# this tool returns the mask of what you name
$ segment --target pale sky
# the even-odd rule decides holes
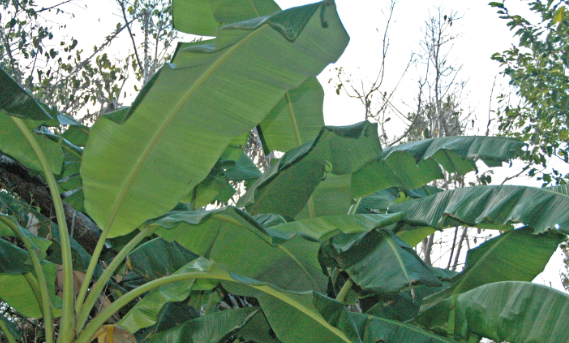
[[[462,109],[472,112],[476,124],[466,133],[470,135],[484,135],[489,113],[490,95],[493,82],[500,70],[499,64],[489,59],[493,53],[503,51],[516,42],[508,28],[505,20],[499,19],[496,10],[486,4],[490,1],[414,0],[401,0],[396,5],[390,32],[390,48],[386,62],[385,90],[389,92],[399,80],[412,52],[420,52],[420,43],[429,14],[434,14],[437,6],[457,13],[462,18],[454,23],[452,33],[459,36],[454,42],[450,58],[452,62],[463,66],[459,79],[468,80],[463,96]],[[335,94],[335,81],[327,82],[335,76],[334,67],[342,67],[356,79],[374,79],[379,69],[381,43],[385,22],[382,12],[388,6],[389,0],[336,0],[338,11],[351,40],[344,54],[337,63],[326,68],[319,78],[326,92],[324,105],[325,121],[327,125],[346,125],[363,120],[364,108],[357,100]],[[69,8],[77,18],[68,22],[65,32],[72,32],[86,51],[91,51],[93,45],[100,44],[106,34],[110,33],[120,19],[114,0],[79,0]],[[418,69],[412,67],[401,83],[393,102],[403,112],[410,111],[415,99]],[[559,277],[559,269],[562,264],[562,258],[559,250],[551,260],[544,274],[534,281],[563,290]],[[506,3],[513,13],[528,15],[527,1],[511,0]],[[125,31],[119,41],[113,43],[112,48],[118,54],[131,44]],[[502,180],[509,175],[515,174],[516,163],[509,171],[506,167],[496,169],[495,181]],[[303,0],[275,0],[281,7],[286,8],[311,3]],[[493,95],[509,91],[506,81],[498,75]],[[508,183],[540,186],[540,181],[524,178],[518,178]],[[392,120],[390,130],[394,135],[406,129],[399,120]],[[564,167],[561,162],[555,161],[556,168]],[[496,110],[496,99],[491,106]]]

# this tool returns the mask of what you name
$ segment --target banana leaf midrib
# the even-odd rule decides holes
[[[408,272],[402,259],[397,248],[396,248],[392,238],[382,234],[383,237],[389,245],[392,251],[395,256],[400,267],[403,272],[404,275],[409,284],[411,284],[413,280],[410,279]]]
[[[221,64],[226,59],[236,50],[258,34],[271,26],[267,22],[260,27],[235,44],[230,47],[213,65],[209,67],[193,86],[187,91],[185,96],[180,100],[172,112],[164,121],[157,133],[145,149],[143,153],[138,159],[117,198],[111,211],[107,222],[105,226],[104,230],[110,230],[126,195],[138,173],[142,167],[148,156],[166,129],[179,112],[185,103],[190,99],[193,94],[205,81]]]

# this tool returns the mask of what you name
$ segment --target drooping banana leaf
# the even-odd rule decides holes
[[[187,195],[182,201],[187,203],[191,203],[196,208],[200,208],[215,201],[222,203],[226,203],[236,192],[236,191],[229,181],[250,181],[258,179],[262,173],[247,155],[242,147],[229,145],[208,175],[201,183],[197,185],[193,192]]]
[[[259,311],[234,335],[240,338],[246,342],[273,343],[280,343],[269,324],[263,312]]]
[[[293,233],[264,228],[245,212],[233,207],[219,210],[198,212],[183,211],[173,212],[151,224],[162,227],[155,233],[168,241],[175,241],[192,252],[226,266],[231,272],[274,284],[281,288],[302,291],[314,289],[324,291],[327,281],[318,263],[318,251],[320,244],[298,236]]]
[[[31,287],[23,274],[0,274],[0,298],[11,307],[26,317],[31,318],[42,318],[42,313],[41,306],[38,302]],[[62,300],[55,295],[55,283],[57,266],[44,260],[42,267],[47,282],[48,290],[52,303],[52,310],[55,318],[61,314],[61,306]]]
[[[161,238],[156,238],[139,246],[128,255],[128,267],[136,273],[150,280],[169,275],[173,273],[189,262],[199,257],[183,247],[175,241],[170,243]]]
[[[182,324],[160,333],[148,337],[144,342],[154,342],[158,343],[165,342],[186,342],[199,343],[222,342],[234,334],[251,320],[259,311],[259,307],[247,307],[219,312],[189,320]]]
[[[180,302],[166,304],[160,312],[158,316],[156,324],[143,330],[140,330],[134,335],[138,342],[142,342],[147,338],[157,333],[165,331],[174,327],[180,325],[189,320],[200,317],[200,312],[194,308],[190,306],[184,301]]]
[[[215,36],[217,27],[224,24],[242,21],[272,14],[276,12],[280,11],[280,7],[272,0],[234,0],[230,1],[226,0],[174,0],[172,5],[173,7],[173,16],[174,28],[182,32],[199,35]]]
[[[196,280],[195,278],[188,280],[182,280],[163,285],[151,291],[128,312],[117,324],[133,333],[141,329],[152,326],[158,321],[160,313],[166,304],[170,303],[179,302],[186,300],[192,290],[210,290],[216,287],[219,281],[215,280],[209,281],[205,279]],[[207,271],[213,268],[217,271],[210,261],[199,258],[185,265],[173,274],[179,274],[199,271]]]
[[[405,221],[416,226],[428,226],[439,229],[461,225],[507,230],[517,223],[522,223],[535,229],[535,234],[539,234],[551,229],[565,233],[569,233],[569,196],[545,189],[522,186],[481,186],[457,189],[443,192],[423,198],[404,202],[395,205],[390,208],[388,212],[406,212]]]
[[[421,343],[452,342],[443,338],[404,323],[347,311],[343,304],[316,292],[307,292],[299,293],[277,290],[272,286],[260,284],[252,280],[232,275],[234,280],[239,281],[241,285],[223,281],[224,286],[234,293],[242,292],[242,295],[253,296],[258,299],[270,325],[279,340],[285,343],[308,342],[321,343],[334,342],[414,342]],[[260,286],[263,288],[243,287],[244,285]]]
[[[378,214],[340,215],[335,216],[319,217],[294,221],[277,225],[271,228],[275,230],[293,233],[298,233],[315,239],[321,241],[325,241],[339,234],[348,234],[365,233],[377,228],[385,227],[398,222],[404,215],[402,212],[395,214]]]
[[[320,252],[320,260],[324,267],[337,267],[345,271],[350,277],[365,293],[386,294],[395,294],[405,287],[421,283],[431,287],[440,287],[441,284],[438,279],[429,269],[412,248],[387,229],[377,229],[366,233],[346,234],[341,234],[332,238],[329,243],[324,244]]]
[[[217,265],[205,259],[198,259],[179,270],[173,278],[177,280],[184,281],[186,285],[193,280],[219,280],[230,293],[251,296],[257,298],[269,324],[276,334],[278,339],[285,343],[292,343],[308,341],[316,343],[344,342],[349,343],[353,342],[402,341],[410,341],[422,343],[445,342],[451,342],[407,324],[359,314],[347,312],[343,304],[328,298],[316,292],[294,292],[280,290],[272,285],[227,272]],[[133,311],[155,293],[160,293],[163,299],[186,297],[190,291],[166,287],[173,284],[166,284],[151,292],[130,311]],[[119,324],[131,331],[139,328],[130,321],[127,323],[124,318]],[[184,285],[176,282],[178,288]]]
[[[122,126],[102,117],[92,128],[81,166],[86,209],[100,227],[110,229],[110,237],[127,234],[146,220],[167,212],[195,186],[205,178],[232,139],[256,126],[287,91],[300,85],[307,77],[317,75],[325,66],[338,58],[346,46],[348,38],[331,3],[318,3],[281,12],[264,19],[232,24],[219,29],[217,40],[179,46],[172,63],[164,66],[144,88],[129,111],[128,118]]]
[[[479,154],[487,160],[509,160],[522,144],[513,140],[489,137],[455,137],[451,139],[446,137],[426,141],[408,143],[393,147],[378,155],[352,174],[326,178],[317,186],[312,195],[312,199],[315,209],[315,215],[329,215],[346,213],[354,198],[365,196],[392,187],[397,187],[403,190],[413,190],[423,186],[429,182],[443,177],[439,163],[444,166],[447,171],[459,173],[471,171],[475,166],[473,161]],[[304,208],[296,218],[306,218],[309,213],[309,208],[306,204]],[[492,145],[496,149],[488,152],[487,145]],[[469,170],[466,166],[473,167]]]
[[[312,217],[338,215],[347,213],[354,200],[351,194],[351,174],[338,175],[328,174],[325,178],[315,189],[311,196],[311,200],[314,208],[314,215],[310,215],[310,207],[306,204],[300,213],[294,218],[298,220]]]
[[[86,145],[89,135],[89,127],[82,124],[73,118],[65,115],[60,115],[56,116],[59,124],[68,126],[67,130],[62,134],[62,137],[73,144],[80,147],[84,147]]]
[[[554,231],[544,233],[536,236],[529,227],[521,229],[512,230],[490,240],[473,249],[469,250],[464,270],[452,278],[450,287],[445,290],[426,299],[420,311],[425,311],[439,302],[454,295],[462,293],[483,285],[503,281],[532,281],[537,275],[543,271],[550,258],[556,250],[558,245],[565,239],[566,236]]]
[[[262,176],[262,173],[241,147],[237,151],[239,154],[239,158],[234,161],[234,165],[230,165],[224,172],[224,173],[228,180],[233,181],[246,181],[255,180]]]
[[[5,70],[0,68],[0,111],[7,115],[15,116],[26,120],[45,121],[52,119],[52,117],[48,112],[46,106],[41,104],[33,98],[31,94],[22,88],[22,86],[9,75]]]
[[[399,187],[407,189],[414,189],[422,186],[433,180],[443,178],[441,166],[448,172],[462,175],[477,169],[474,160],[480,159],[494,166],[498,163],[512,159],[520,150],[524,143],[515,140],[499,137],[476,137],[456,136],[430,139],[407,143],[387,148],[383,152],[379,157],[354,174],[352,180],[352,192],[354,197],[361,197],[389,187]]]
[[[406,288],[396,295],[382,295],[360,299],[360,304],[364,313],[378,317],[395,320],[403,322],[413,319],[419,314],[421,304],[424,298],[435,293],[442,291],[450,286],[450,279],[452,274],[443,276],[440,275],[452,271],[441,270],[437,268],[430,267],[429,269],[438,277],[442,284],[440,287],[429,287],[425,285],[418,285]]]
[[[41,165],[37,157],[32,148],[10,116],[18,117],[25,120],[26,124],[30,130],[35,130],[42,124],[53,119],[46,106],[39,103],[11,77],[0,67],[0,152],[5,153],[27,167],[36,171],[42,171]],[[47,158],[52,171],[56,174],[60,173],[63,160],[63,156],[61,148],[61,142],[53,142],[41,135],[34,135],[37,141]]]
[[[33,268],[29,259],[29,253],[26,251],[12,244],[5,240],[0,239],[0,274],[23,274],[28,273],[33,271]]]
[[[431,330],[462,340],[467,340],[473,335],[480,337],[485,337],[498,342],[525,343],[535,342],[546,343],[569,342],[569,328],[566,324],[566,319],[569,314],[569,298],[567,294],[542,285],[525,282],[500,282],[485,285],[459,295],[455,295],[420,315],[416,320],[418,324]]]
[[[275,213],[293,218],[302,210],[316,187],[324,178],[343,177],[362,167],[368,161],[376,157],[381,151],[377,131],[377,125],[367,122],[362,122],[351,126],[341,127],[323,127],[314,142],[305,144],[290,151],[277,163],[267,171],[263,175],[240,200],[240,206],[245,206],[251,214],[266,213]],[[308,209],[309,217],[316,217],[315,209],[317,204],[312,202],[313,209]]]
[[[399,238],[412,247],[415,247],[427,237],[438,231],[432,227],[422,226],[418,226],[404,225],[396,234]]]
[[[276,150],[285,152],[300,146],[305,143],[313,141],[317,136],[324,123],[322,108],[323,106],[324,92],[316,76],[306,79],[300,86],[286,93],[285,95],[275,106],[258,126],[260,136],[266,153],[273,150]]]

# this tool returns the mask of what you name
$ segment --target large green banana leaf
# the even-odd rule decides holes
[[[193,279],[191,280],[183,280],[163,285],[156,289],[151,291],[128,312],[117,324],[133,333],[141,329],[155,325],[159,319],[159,315],[165,306],[169,303],[180,302],[187,299],[191,291],[202,290],[211,290],[217,286],[218,282],[215,280],[211,281],[204,279],[197,280]],[[204,263],[201,258],[187,264],[173,274],[180,274],[185,272],[200,271],[211,269],[211,262]]]
[[[526,282],[500,282],[482,286],[465,293],[454,296],[425,312],[415,320],[420,325],[429,329],[462,340],[467,340],[473,335],[488,338],[498,342],[506,341],[512,343],[556,343],[569,341],[569,327],[566,322],[569,311],[569,295],[545,286]]]
[[[561,184],[563,185],[554,186],[545,188],[545,189],[553,191],[559,193],[564,194],[569,196],[569,184]]]
[[[170,243],[161,238],[156,238],[139,246],[128,255],[128,267],[136,273],[150,280],[169,275],[191,261],[199,257],[186,249],[175,241]]]
[[[86,209],[101,228],[110,229],[110,237],[128,234],[146,220],[161,215],[175,206],[191,189],[205,178],[232,139],[256,126],[287,91],[300,85],[307,77],[317,75],[325,66],[338,58],[346,46],[348,38],[332,4],[325,2],[283,11],[264,19],[232,24],[219,29],[216,42],[202,42],[180,47],[172,63],[163,67],[143,89],[130,110],[130,114],[123,126],[103,117],[92,127],[81,168]]]
[[[276,188],[273,192],[267,194],[262,198],[252,195],[253,189],[246,194],[242,203],[251,210],[259,207],[259,212],[274,212],[298,219],[346,213],[354,198],[369,195],[375,192],[394,186],[410,189],[423,187],[426,183],[443,177],[439,162],[450,172],[463,173],[472,170],[475,166],[473,160],[481,155],[488,161],[509,160],[523,144],[513,140],[489,137],[459,137],[452,140],[444,138],[429,140],[425,143],[409,143],[390,148],[387,152],[380,153],[380,147],[376,156],[363,156],[362,151],[371,150],[372,145],[379,145],[378,141],[371,139],[354,146],[348,151],[332,147],[329,154],[340,156],[345,153],[344,157],[361,154],[360,161],[364,163],[349,172],[338,175],[327,174],[324,180],[319,183],[317,175],[307,177],[312,169],[305,165],[310,154],[302,154],[296,149],[284,155],[292,162],[287,164],[283,160],[280,167],[275,166],[264,175],[257,183],[258,188]],[[281,203],[285,209],[293,207],[294,211],[286,210],[278,211]],[[304,208],[299,213],[296,209],[301,203]],[[287,191],[294,188],[294,192]],[[318,145],[318,140],[313,144]]]
[[[314,190],[311,196],[311,200],[314,208],[314,215],[311,215],[309,206],[306,204],[300,213],[294,218],[298,220],[306,218],[344,214],[348,212],[348,210],[353,203],[354,199],[351,193],[351,174],[337,175],[329,174]]]
[[[395,214],[373,214],[343,215],[319,217],[294,221],[273,226],[271,228],[275,230],[301,234],[315,239],[321,241],[325,241],[339,234],[352,234],[369,232],[374,229],[388,226],[398,222],[404,215],[402,212]]]
[[[188,284],[192,284],[191,280],[200,279],[220,280],[227,290],[233,294],[238,294],[256,297],[271,327],[280,341],[287,343],[310,342],[317,343],[346,342],[409,341],[421,343],[446,342],[450,341],[419,329],[410,325],[394,321],[348,312],[341,303],[315,292],[294,292],[281,290],[271,285],[235,274],[229,273],[216,264],[204,259],[199,259],[180,269],[175,277],[179,277],[180,281],[164,285],[152,291],[129,312],[119,324],[132,332],[140,327],[126,318],[142,303],[148,303],[147,298],[160,294],[164,301],[175,298],[181,298],[189,294]],[[158,309],[147,308],[153,312]]]
[[[42,318],[42,313],[41,306],[38,302],[36,297],[26,278],[21,274],[0,274],[0,298],[11,307],[26,317],[31,318]],[[42,267],[47,282],[48,290],[52,303],[52,310],[55,317],[59,316],[61,312],[61,306],[62,300],[55,295],[55,283],[57,266],[44,260]]]
[[[194,253],[224,265],[232,272],[277,285],[281,288],[302,291],[314,289],[319,290],[325,290],[326,279],[320,268],[317,257],[320,246],[319,242],[312,242],[294,234],[264,228],[256,222],[247,214],[233,207],[229,207],[225,209],[203,212],[195,212],[185,211],[173,212],[151,224],[163,227],[155,232],[163,238],[169,241],[174,240],[190,251]]]
[[[430,267],[429,269],[438,277],[442,284],[442,287],[430,287],[420,284],[404,289],[400,293],[393,295],[376,295],[372,297],[367,297],[360,299],[360,304],[364,313],[379,317],[405,322],[414,318],[419,314],[421,304],[424,298],[428,296],[436,293],[449,287],[451,278],[456,272]]]
[[[186,322],[173,328],[149,337],[143,342],[154,342],[158,343],[165,342],[184,342],[199,343],[222,342],[238,331],[252,319],[259,311],[259,307],[249,307],[219,312],[193,319]]]
[[[343,175],[350,174],[381,153],[381,149],[377,134],[377,124],[372,124],[368,122],[362,122],[351,126],[341,127],[324,127],[314,142],[305,144],[288,152],[281,160],[266,172],[240,200],[240,206],[246,206],[249,212],[253,214],[264,213],[275,213],[293,218],[300,212],[307,202],[315,187],[325,178],[333,177],[333,175]],[[315,211],[308,209],[309,213]]]
[[[412,200],[393,205],[388,212],[406,212],[405,221],[416,226],[428,226],[439,229],[461,225],[507,230],[517,223],[522,223],[535,229],[535,234],[539,234],[551,229],[556,229],[564,233],[569,233],[569,196],[545,189],[521,186],[481,186],[457,189],[443,192],[420,199]]]
[[[28,252],[12,244],[5,240],[0,239],[0,274],[22,274],[32,272],[33,268],[30,261]]]
[[[273,343],[281,343],[274,334],[263,312],[259,311],[234,335],[240,338],[246,342]]]
[[[284,97],[279,101],[262,122],[258,126],[259,133],[266,153],[273,150],[276,150],[285,152],[300,146],[305,143],[313,141],[317,136],[324,123],[322,107],[323,107],[324,92],[321,85],[316,77],[309,77],[300,86],[286,93]]]
[[[345,271],[356,284],[366,293],[387,294],[395,294],[406,287],[421,283],[431,287],[440,287],[441,284],[438,279],[429,269],[415,251],[390,231],[386,229],[377,229],[366,233],[342,234],[333,237],[330,242],[323,245],[320,254],[322,267],[338,267]]]
[[[29,120],[44,121],[52,119],[52,117],[46,110],[46,106],[41,104],[37,101],[16,81],[3,69],[0,68],[0,111],[7,115],[10,115]]]
[[[145,339],[157,333],[168,330],[189,320],[200,317],[200,312],[194,308],[190,306],[184,301],[180,302],[166,304],[159,314],[157,320],[156,324],[143,330],[140,330],[134,335],[138,342],[141,342]]]
[[[14,122],[10,119],[10,115],[24,119],[30,130],[35,130],[43,123],[52,119],[52,117],[48,112],[46,106],[39,103],[0,67],[0,151],[10,156],[28,168],[38,171],[42,171],[41,165],[35,153],[30,145]],[[56,174],[60,173],[63,160],[61,142],[53,142],[46,137],[39,135],[34,135],[36,140],[42,149],[47,158],[52,171]]]
[[[535,235],[530,228],[526,228],[509,231],[484,243],[468,252],[464,270],[452,278],[450,287],[445,290],[426,299],[420,311],[425,311],[442,300],[486,284],[503,281],[531,281],[543,270],[560,243],[565,239],[565,235],[555,232],[549,232],[539,235]]]
[[[232,23],[269,15],[274,13],[280,11],[280,7],[272,0],[173,0],[173,20],[174,28],[183,32],[198,35],[215,36],[217,27],[223,24]]]
[[[260,284],[254,280],[232,275],[233,279],[241,284],[223,282],[224,286],[233,293],[256,297],[259,301],[269,323],[280,341],[287,343],[310,342],[314,343],[345,342],[412,342],[421,343],[452,342],[443,338],[404,323],[352,312],[348,312],[343,304],[316,292],[307,292],[299,293],[275,289],[273,286]],[[250,286],[262,286],[261,290]]]
[[[354,174],[352,180],[352,193],[354,197],[361,197],[391,187],[399,187],[409,189],[418,188],[433,180],[443,178],[440,165],[448,172],[462,175],[477,169],[474,160],[480,158],[490,166],[501,165],[501,161],[508,161],[518,153],[524,143],[510,139],[498,137],[461,137],[444,137],[417,141],[386,148],[381,156]]]

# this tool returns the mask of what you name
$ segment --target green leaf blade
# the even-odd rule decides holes
[[[108,237],[123,235],[133,230],[145,220],[158,216],[168,211],[196,185],[204,179],[232,139],[257,125],[287,90],[301,84],[306,77],[318,74],[327,64],[336,60],[345,48],[348,38],[333,7],[321,3],[299,9],[281,12],[260,23],[248,22],[220,29],[215,47],[208,43],[179,48],[172,64],[164,66],[157,76],[147,85],[131,109],[131,116],[122,126],[104,118],[98,121],[91,130],[81,169],[85,196],[85,207],[101,228],[113,227]],[[324,30],[319,14],[301,22],[291,20],[291,15],[312,13],[323,6],[328,16],[329,26]],[[277,25],[292,35],[299,35],[293,42],[274,29]]]

